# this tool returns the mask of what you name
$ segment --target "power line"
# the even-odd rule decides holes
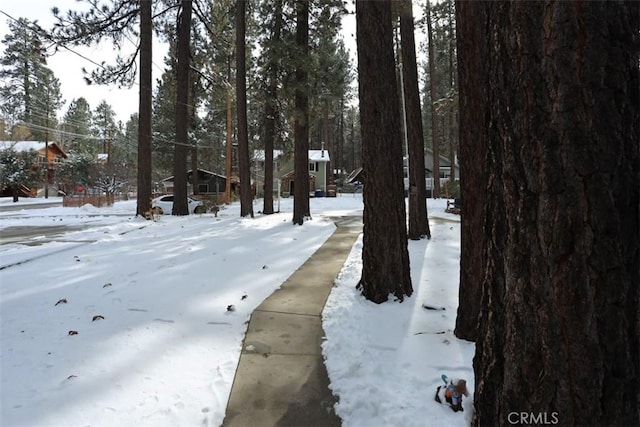
[[[17,23],[25,28],[30,30],[37,34],[42,36],[56,46],[56,47],[64,49],[74,54],[88,62],[106,71],[109,71],[108,68],[92,59],[63,44],[57,42],[48,37],[47,33],[41,28],[37,27],[32,27],[25,25],[17,19],[12,16],[3,10],[0,10],[0,14],[4,15],[12,21]],[[133,84],[139,86],[139,82],[134,81]]]

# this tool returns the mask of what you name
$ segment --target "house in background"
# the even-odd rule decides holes
[[[346,177],[345,183],[350,185],[357,186],[362,185],[364,182],[364,171],[363,167],[359,167],[355,169]]]
[[[450,159],[442,155],[439,155],[439,166],[440,178],[448,179],[451,174],[451,165],[452,163]],[[433,178],[433,172],[434,168],[433,165],[434,157],[433,152],[430,148],[425,148],[425,169],[427,178]],[[454,166],[456,180],[460,178],[460,173],[459,166],[457,163]]]
[[[48,172],[43,174],[43,180],[48,177],[48,185],[54,185],[55,181],[55,171],[60,163],[69,157],[67,154],[56,142],[26,141],[0,141],[0,150],[12,149],[17,152],[24,152],[35,151],[37,154],[37,162],[33,166]],[[38,186],[30,189],[22,189],[25,195],[35,196],[38,192]]]
[[[254,150],[251,167],[252,182],[256,190],[256,197],[264,197],[264,182],[265,160],[265,150]],[[280,179],[276,172],[279,170],[284,158],[284,152],[281,150],[273,150],[273,161],[274,179]],[[276,185],[274,185],[274,191],[277,191]]]
[[[425,181],[427,193],[427,197],[431,197],[434,185],[433,162],[434,158],[432,149],[425,148]],[[451,162],[447,157],[440,155],[439,158],[439,173],[441,185],[450,180],[452,167]],[[351,185],[356,185],[364,183],[365,179],[363,166],[352,171],[347,178],[345,182]],[[408,167],[407,157],[403,157],[404,167],[404,184],[405,192],[409,190]],[[460,179],[460,171],[459,167],[456,163],[454,167],[456,181]]]
[[[328,194],[328,189],[330,189],[331,179],[329,167],[330,158],[328,150],[309,150],[308,154],[309,158],[309,182],[307,183],[308,191],[315,196],[323,196]],[[294,194],[294,190],[296,184],[294,167],[295,163],[295,159],[293,155],[286,159],[281,151],[274,149],[274,179],[279,179],[281,182],[281,192],[284,198]],[[253,173],[256,187],[259,197],[263,195],[264,181],[264,152],[258,151],[254,154]],[[277,189],[274,184],[274,191]]]
[[[193,170],[187,171],[187,193],[197,195],[195,194],[204,195],[217,196],[218,200],[222,200],[224,198],[227,178],[225,176],[199,168],[197,171],[197,191],[194,191],[194,181]],[[172,194],[174,187],[174,177],[171,176],[160,181],[161,188],[159,190],[165,194]],[[236,192],[236,183],[232,183],[231,193]]]

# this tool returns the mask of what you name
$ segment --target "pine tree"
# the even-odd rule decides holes
[[[45,66],[41,66],[38,70],[38,74],[33,89],[33,96],[27,109],[31,112],[31,119],[29,127],[31,128],[33,139],[41,141],[51,141],[55,138],[58,121],[57,116],[59,110],[62,106],[63,102],[59,80],[55,77],[53,72]]]
[[[173,163],[175,132],[175,112],[177,92],[176,81],[175,46],[175,42],[170,43],[169,54],[165,61],[167,67],[165,71],[157,82],[157,87],[153,101],[153,127],[154,136],[152,144],[152,159],[154,180],[163,179],[173,174]]]
[[[82,97],[77,99],[72,100],[64,116],[60,128],[60,141],[62,148],[69,153],[88,154],[95,156],[99,151],[96,138],[94,136],[91,129],[92,118],[92,114],[90,106],[85,98]]]
[[[461,66],[476,65],[477,79],[464,81],[472,75],[467,68],[460,76],[463,124],[472,118],[478,121],[484,150],[472,152],[488,174],[486,187],[463,176],[462,185],[473,191],[486,192],[483,229],[474,237],[482,248],[483,267],[474,370],[476,380],[474,426],[505,424],[513,410],[553,420],[559,425],[637,425],[640,421],[640,309],[640,222],[639,154],[640,115],[637,37],[640,31],[640,5],[636,2],[586,2],[578,4],[566,2],[463,2],[459,15]],[[480,110],[467,110],[475,105],[465,98],[480,94]],[[463,93],[475,82],[482,90]],[[462,55],[472,55],[468,64]]]
[[[138,163],[137,159],[138,127],[138,113],[133,113],[125,124],[122,137],[122,153],[121,158],[123,163],[126,167],[126,174],[127,190],[125,194],[128,194],[135,186],[137,179],[137,167]]]
[[[3,39],[4,51],[0,63],[2,67],[0,71],[0,78],[6,83],[0,90],[0,108],[5,116],[11,120],[10,126],[20,121],[30,127],[34,118],[34,107],[38,107],[36,103],[37,99],[34,93],[35,87],[40,77],[48,78],[43,73],[42,69],[46,63],[46,52],[43,46],[40,34],[35,24],[24,18],[20,18],[16,21],[12,20],[8,21],[9,30]]]
[[[137,201],[136,214],[141,215],[150,210],[151,186],[151,155],[152,133],[151,129],[152,89],[151,71],[153,26],[152,17],[152,0],[146,0],[134,2],[125,0],[111,0],[111,2],[102,4],[98,7],[93,7],[83,12],[69,11],[63,16],[57,6],[52,10],[58,21],[49,37],[59,45],[93,45],[105,39],[111,40],[119,53],[114,64],[103,64],[100,68],[93,70],[85,79],[88,84],[95,82],[103,84],[113,83],[123,86],[130,86],[135,83],[136,69],[135,64],[139,54],[139,66],[140,70],[139,85],[140,89],[139,110]],[[120,56],[120,48],[123,44],[132,42],[139,38],[138,49],[132,54],[126,57]],[[168,6],[158,14],[161,15],[178,6],[174,4]],[[139,21],[139,26],[135,24]]]
[[[440,158],[440,143],[439,124],[436,106],[436,100],[438,99],[437,90],[437,81],[435,49],[433,35],[433,29],[431,17],[432,13],[430,3],[431,2],[427,1],[426,19],[427,23],[428,39],[428,54],[429,78],[430,86],[429,90],[431,103],[430,102],[431,122],[432,145],[433,153],[433,190],[432,194],[433,198],[440,198],[440,170],[439,166]]]
[[[116,115],[112,107],[103,99],[94,110],[92,116],[92,123],[93,133],[102,143],[101,153],[110,154],[117,127],[116,120]],[[107,158],[107,162],[111,160]]]
[[[402,4],[400,18],[401,46],[402,54],[403,92],[406,112],[406,126],[409,160],[409,217],[408,238],[415,240],[425,237],[430,238],[431,236],[427,214],[425,176],[424,143],[418,81],[412,2],[408,0],[404,0]]]
[[[173,215],[185,215],[189,214],[187,200],[187,146],[189,142],[188,134],[189,116],[189,94],[190,61],[192,0],[181,0],[181,12],[179,16],[177,31],[177,81],[176,87],[177,91],[176,106],[176,128],[174,152],[174,192]]]
[[[246,81],[246,48],[245,43],[246,21],[246,0],[238,0],[236,12],[236,90],[237,112],[238,142],[238,158],[240,185],[240,198],[241,206],[240,217],[254,216],[253,211],[250,166],[247,116]]]
[[[484,69],[488,52],[488,44],[477,42],[487,37],[483,32],[486,19],[485,9],[471,3],[457,5],[459,40],[460,110],[460,139],[459,143],[460,167],[465,173],[461,186],[462,207],[461,242],[459,297],[455,331],[457,337],[475,342],[478,331],[478,317],[480,308],[481,286],[484,273],[484,224],[487,204],[486,193],[488,178],[486,163],[486,134],[482,118],[488,113],[485,93],[487,73]]]
[[[458,148],[458,125],[457,120],[458,112],[457,67],[456,38],[456,26],[453,0],[444,0],[436,3],[426,2],[423,9],[426,18],[424,24],[427,35],[431,34],[432,56],[433,61],[425,61],[425,85],[423,89],[424,103],[424,124],[427,146],[434,149],[433,140],[439,144],[435,147],[440,155],[447,157],[453,163],[456,157]],[[455,167],[451,167],[450,180],[455,179]],[[459,195],[449,193],[449,197],[459,197]],[[434,87],[434,94],[431,93],[432,82]],[[441,172],[440,164],[438,160],[438,166]]]
[[[271,11],[271,5],[266,6],[269,10],[266,14],[272,17],[269,27],[270,37],[264,44],[267,51],[267,62],[264,66],[264,71],[266,75],[264,125],[264,199],[263,214],[274,214],[273,199],[274,159],[274,150],[277,130],[280,124],[280,112],[278,98],[279,73],[281,68],[279,60],[281,56],[283,23],[283,0],[276,0]]]
[[[391,293],[399,302],[413,293],[409,267],[403,182],[403,169],[400,119],[400,98],[396,80],[391,8],[391,2],[357,0],[356,6],[359,88],[363,164],[366,175],[363,194],[364,204],[363,271],[358,287],[366,298],[376,303],[387,301]]]
[[[37,153],[32,150],[28,152],[16,152],[13,148],[0,150],[0,188],[11,188],[14,202],[18,202],[18,191],[21,186],[30,187],[37,183],[39,176],[36,169],[32,167],[36,162],[37,158]]]
[[[308,79],[309,41],[309,0],[296,0],[296,23],[295,100],[294,133],[295,155],[294,170],[295,176],[293,221],[294,225],[303,225],[305,217],[310,217],[309,196],[309,158],[308,154],[309,146],[309,94]]]
[[[194,26],[194,36],[192,42],[193,60],[198,62],[193,66],[198,70],[197,75],[200,80],[197,99],[192,99],[192,104],[199,103],[202,119],[192,125],[197,126],[194,134],[198,136],[199,152],[199,164],[210,170],[227,176],[227,188],[218,188],[220,192],[225,191],[231,200],[231,183],[237,176],[238,172],[235,168],[237,164],[237,156],[235,156],[233,138],[233,125],[234,121],[233,98],[235,83],[233,64],[235,48],[235,29],[236,25],[235,0],[222,0],[217,2],[195,3],[194,11],[200,23],[197,32]]]

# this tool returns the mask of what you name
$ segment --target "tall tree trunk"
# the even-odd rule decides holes
[[[309,46],[309,0],[296,0],[296,46],[297,50],[296,63],[295,115],[294,130],[295,157],[294,166],[295,175],[293,224],[302,225],[305,217],[310,217],[309,196],[309,160],[308,156],[309,144],[309,118],[308,95],[308,68]]]
[[[413,293],[409,269],[404,196],[400,103],[396,78],[391,9],[391,1],[373,1],[357,0],[356,5],[356,17],[360,108],[363,164],[366,175],[363,195],[364,203],[363,270],[358,286],[366,298],[376,303],[386,302],[391,293],[400,301]]]
[[[431,238],[430,229],[427,214],[426,195],[424,139],[423,132],[415,46],[414,26],[411,0],[403,0],[400,18],[400,25],[402,60],[402,66],[406,112],[409,164],[409,218],[408,237],[414,241],[424,237]]]
[[[345,171],[345,155],[344,151],[345,141],[344,117],[345,105],[345,99],[344,94],[341,99],[340,112],[338,127],[338,148],[337,152],[338,158],[336,163],[336,167],[339,171],[339,179],[343,178]]]
[[[233,157],[232,136],[232,87],[230,83],[231,79],[231,58],[228,58],[227,67],[226,98],[226,144],[225,167],[226,174],[225,187],[225,197],[226,203],[231,203],[231,192],[232,170]]]
[[[449,134],[450,138],[449,142],[450,146],[450,181],[451,183],[455,182],[456,178],[456,171],[455,167],[456,159],[456,115],[455,111],[451,111],[448,113],[449,127]]]
[[[432,33],[431,10],[430,2],[427,0],[427,6],[426,17],[427,21],[428,43],[428,60],[430,88],[430,107],[432,127],[433,173],[433,183],[432,198],[440,198],[439,143],[440,142],[438,119],[438,114],[436,109],[437,93],[437,75],[435,61],[435,51]]]
[[[190,66],[190,101],[188,107],[188,112],[189,122],[193,128],[195,127],[197,122],[197,110],[195,106],[198,95],[197,76]],[[194,139],[190,154],[191,166],[192,174],[191,178],[192,186],[192,195],[199,195],[199,181],[198,166],[199,162],[197,141]]]
[[[250,164],[248,137],[247,110],[246,91],[246,52],[245,39],[246,27],[245,23],[246,5],[246,0],[238,0],[237,4],[236,27],[236,88],[238,139],[238,160],[240,184],[240,200],[241,204],[240,213],[241,217],[249,216],[254,217],[253,208],[253,196],[251,187]]]
[[[352,116],[350,123],[350,134],[349,139],[351,146],[351,169],[352,171],[361,166],[361,162],[358,162],[356,158],[355,127],[355,120]]]
[[[484,68],[488,50],[486,39],[486,15],[484,5],[480,2],[458,1],[456,5],[456,12],[458,55],[460,126],[459,153],[460,167],[465,175],[461,182],[462,216],[461,229],[461,246],[459,300],[455,331],[456,337],[472,341],[476,341],[478,316],[480,308],[481,286],[485,268],[483,252],[486,236],[484,230],[487,180],[488,170],[486,166],[486,138],[484,119],[487,113],[485,90],[488,76]]]
[[[138,140],[137,193],[137,204],[136,215],[142,215],[150,210],[152,190],[151,186],[152,116],[152,39],[153,35],[152,28],[152,0],[141,0],[140,5],[140,50],[139,103]]]
[[[268,52],[269,58],[269,80],[266,97],[265,108],[265,137],[264,148],[265,152],[264,165],[264,201],[263,214],[274,214],[273,201],[274,157],[273,152],[275,146],[276,126],[278,122],[278,95],[277,91],[278,85],[278,60],[276,48],[280,41],[283,20],[282,15],[282,0],[276,0],[274,6],[274,20],[271,41],[271,51]]]
[[[330,143],[330,131],[329,110],[330,110],[328,97],[323,100],[323,125],[321,141],[321,149],[326,150],[333,155],[334,153],[333,148]],[[331,172],[333,169],[333,163],[330,159],[325,166],[325,175],[328,182],[331,183],[333,174]],[[320,186],[317,182],[316,184],[316,189]],[[326,187],[324,190],[326,191]]]
[[[482,5],[487,9],[486,37],[480,41],[490,46],[487,57],[488,66],[477,71],[486,73],[487,113],[484,120],[487,137],[488,200],[485,245],[486,263],[474,368],[476,380],[474,425],[505,424],[515,409],[557,418],[558,425],[640,425],[639,299],[640,267],[640,157],[639,150],[640,126],[638,44],[640,3],[634,2],[493,2]]]
[[[190,151],[192,176],[192,194],[195,195],[199,194],[199,185],[198,162],[199,164],[197,141],[193,141],[193,145]],[[190,99],[190,103],[188,106],[188,114],[190,122],[195,125],[197,118],[197,113],[195,105],[198,94],[198,86],[194,83],[197,79],[197,75],[194,79],[193,74],[195,74],[194,70],[190,70],[190,90],[191,94]]]
[[[455,52],[455,41],[453,23],[455,20],[454,2],[450,1],[447,10],[449,39],[448,48],[449,70],[450,93],[453,97],[456,92],[456,86],[454,60]],[[458,126],[456,121],[457,117],[456,112],[456,104],[454,100],[452,100],[448,113],[449,125],[450,163],[451,167],[450,172],[450,182],[454,182],[456,179],[456,173],[455,162],[458,143],[456,130]]]
[[[176,112],[176,142],[174,146],[174,197],[172,215],[189,215],[187,199],[187,164],[188,142],[188,126],[189,122],[188,107],[189,102],[190,50],[190,37],[192,6],[192,0],[181,0],[181,10],[177,34],[177,55]]]

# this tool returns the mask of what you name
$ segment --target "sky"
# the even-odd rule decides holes
[[[54,241],[36,238],[29,244],[0,243],[0,425],[9,427],[152,426],[218,426],[222,422],[250,313],[285,281],[335,230],[330,215],[363,215],[362,195],[310,199],[313,218],[302,226],[291,225],[292,199],[282,199],[280,214],[240,219],[238,203],[227,206],[215,217],[211,214],[183,217],[163,216],[155,222],[133,217],[136,201],[118,202],[111,208],[82,207],[0,211],[0,231],[11,226],[65,225],[80,227],[92,223],[89,229],[66,233]],[[466,379],[470,392],[474,387],[472,364],[474,345],[453,336],[458,296],[460,241],[460,217],[444,212],[446,200],[428,200],[432,239],[408,242],[414,295],[401,303],[391,301],[378,305],[365,300],[355,288],[361,274],[362,236],[355,242],[322,312],[326,338],[322,349],[333,393],[340,399],[335,408],[345,427],[380,427],[469,426],[473,412],[473,395],[463,399],[464,412],[455,412],[433,400],[442,375]],[[446,308],[442,311],[424,310],[422,303]],[[235,304],[235,312],[225,311],[228,304]],[[0,205],[11,204],[10,198],[3,198]],[[257,212],[262,204],[260,199],[253,208]],[[281,257],[283,251],[296,256]]]
[[[132,114],[138,112],[138,85],[121,89],[114,86],[87,85],[84,81],[82,67],[92,70],[96,66],[88,60],[99,62],[113,60],[115,55],[111,46],[106,43],[98,47],[86,48],[76,46],[72,49],[84,57],[68,51],[61,51],[49,58],[48,67],[52,69],[60,81],[63,97],[66,102],[60,112],[65,112],[71,100],[81,97],[85,97],[93,109],[103,100],[106,100],[114,109],[119,120],[125,123]],[[48,28],[55,22],[50,8],[56,6],[63,12],[69,10],[77,10],[79,3],[75,0],[18,0],[1,2],[0,10],[16,19],[23,17],[33,20],[37,19],[42,28]],[[346,5],[350,13],[343,18],[343,24],[342,33],[347,50],[351,53],[353,65],[357,67],[357,47],[356,38],[355,7],[352,1],[348,1]],[[163,58],[167,51],[166,45],[156,41],[153,46],[154,66],[152,70],[154,83],[163,71],[164,67]],[[7,16],[0,13],[0,41],[8,31]],[[414,2],[414,15],[416,19],[423,14],[418,2]],[[420,43],[425,37],[417,30],[416,35],[416,46],[420,51]]]
[[[72,100],[83,96],[89,103],[91,108],[95,108],[102,100],[106,100],[114,109],[119,120],[125,123],[132,114],[137,112],[139,91],[137,85],[127,88],[120,89],[115,86],[87,85],[83,78],[82,67],[92,71],[96,66],[88,60],[99,63],[116,59],[112,46],[108,42],[96,47],[73,47],[72,49],[84,57],[68,51],[61,51],[49,58],[47,66],[54,71],[55,76],[60,80],[63,97],[66,103],[61,110],[61,116],[65,111]],[[0,4],[0,10],[16,19],[23,17],[37,21],[44,28],[50,28],[55,21],[51,9],[56,5],[62,13],[68,10],[78,10],[79,4],[76,0],[21,0],[17,1],[5,1]],[[157,41],[153,47],[154,66],[152,70],[154,82],[159,77],[163,69],[163,58],[167,48]],[[0,41],[8,31],[7,16],[0,13]]]

